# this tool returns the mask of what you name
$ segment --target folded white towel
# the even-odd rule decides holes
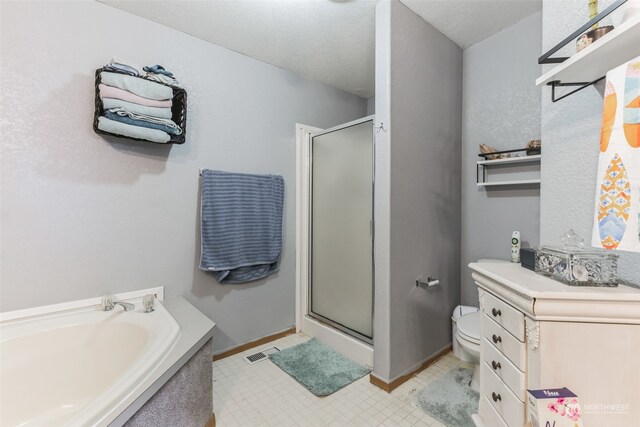
[[[102,98],[103,108],[107,110],[118,108],[122,108],[128,111],[140,114],[167,119],[172,119],[172,113],[171,108],[161,107],[151,107],[121,100],[113,98]]]
[[[119,64],[127,66],[132,68],[136,70],[139,76],[140,75],[144,75],[145,71],[141,67],[136,64],[121,58],[113,57],[110,62],[110,64]]]
[[[145,98],[157,100],[168,100],[173,98],[173,90],[169,87],[165,85],[159,84],[149,80],[128,75],[103,71],[100,73],[101,79],[101,83],[128,91]]]

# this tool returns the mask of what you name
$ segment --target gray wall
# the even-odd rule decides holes
[[[374,253],[375,277],[374,300],[374,366],[373,373],[379,378],[388,382],[391,366],[390,327],[390,235],[390,138],[392,131],[390,127],[390,97],[391,91],[389,80],[391,66],[390,59],[391,25],[391,0],[382,0],[376,4],[375,53],[375,116],[376,130],[374,134],[375,140],[375,187],[374,210],[375,226]]]
[[[368,99],[367,100],[367,116],[375,114],[375,96]]]
[[[590,242],[594,211],[596,181],[603,97],[603,82],[594,87],[590,87],[556,103],[550,101],[550,89],[546,88],[542,91],[542,136],[544,147],[542,170],[541,205],[541,241],[545,244],[559,244],[562,234],[572,227],[586,242]],[[587,20],[588,9],[582,0],[569,0],[561,2],[550,0],[543,0],[543,50],[548,50],[564,38],[569,30],[578,27]],[[622,278],[640,283],[640,254],[616,251],[620,256],[618,267],[619,274]],[[623,12],[622,8],[611,16],[611,22],[617,24]],[[600,1],[600,10],[606,7],[611,1]]]
[[[392,0],[390,14],[390,124],[390,268],[389,273],[390,353],[389,379],[393,379],[415,368],[427,358],[451,342],[450,319],[452,308],[458,303],[460,296],[460,220],[461,184],[460,180],[462,76],[462,49],[397,0]],[[430,274],[440,279],[441,286],[426,290],[415,287],[416,276]]]
[[[2,2],[1,51],[2,183],[1,300],[3,311],[98,296],[107,291],[114,293],[163,285],[168,296],[182,295],[218,324],[213,346],[216,352],[287,328],[294,324],[295,122],[326,128],[366,115],[366,100],[93,1],[69,2],[29,2]],[[286,183],[284,246],[280,273],[248,285],[219,285],[214,278],[199,271],[198,169],[202,167],[242,172],[282,174]],[[104,138],[93,133],[94,71],[115,55],[142,64],[160,63],[176,73],[189,93],[187,143],[180,146],[164,146]]]
[[[528,140],[540,138],[540,89],[535,86],[535,79],[540,76],[541,67],[536,63],[541,51],[541,13],[537,13],[464,50],[463,97],[462,198],[462,243],[461,270],[462,304],[478,307],[477,288],[471,279],[468,264],[482,258],[510,259],[511,235],[514,230],[520,230],[524,246],[536,246],[539,242],[540,208],[540,186],[530,186],[479,188],[476,184],[476,164],[478,160],[479,144],[487,144],[502,150],[524,148]],[[510,176],[504,175],[498,179],[511,179],[517,170],[510,168]]]

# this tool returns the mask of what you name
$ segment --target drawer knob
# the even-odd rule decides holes
[[[501,364],[498,362],[494,361],[493,360],[491,364],[494,370],[501,369]]]
[[[499,309],[493,308],[492,311],[492,315],[495,317],[501,316],[501,311]]]
[[[492,339],[495,344],[496,344],[502,341],[501,337],[494,334],[493,333]]]
[[[501,401],[501,397],[500,394],[496,394],[495,392],[492,392],[492,398],[494,402],[496,402]]]

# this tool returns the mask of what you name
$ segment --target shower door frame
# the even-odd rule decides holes
[[[328,324],[333,327],[347,334],[368,344],[373,345],[373,318],[374,296],[375,277],[374,258],[374,240],[375,242],[374,229],[375,220],[374,213],[375,191],[375,152],[373,130],[374,125],[373,121],[373,117],[365,117],[365,118],[346,123],[311,135],[309,143],[309,216],[310,220],[308,226],[308,257],[311,261],[313,257],[313,144],[313,138],[356,126],[371,121],[371,152],[372,156],[371,183],[371,218],[370,222],[371,260],[371,320],[372,336],[369,337],[318,313],[312,312],[312,294],[311,290],[313,285],[313,263],[309,262],[308,275],[308,292],[307,296],[308,300],[307,306],[308,310],[307,314],[311,317]]]
[[[374,256],[375,246],[375,220],[374,211],[375,189],[375,134],[374,130],[375,116],[371,115],[363,118],[339,125],[326,130],[300,124],[296,124],[296,263],[296,331],[320,339],[344,354],[361,363],[373,367],[373,340],[321,316],[317,314],[311,315],[310,293],[311,273],[311,194],[312,136],[317,136],[371,121],[372,125],[372,152],[373,156],[372,183],[371,231],[372,303],[372,325],[374,324],[375,290],[375,260]]]

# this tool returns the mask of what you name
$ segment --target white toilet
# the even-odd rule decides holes
[[[479,391],[479,377],[480,335],[480,311],[474,311],[464,315],[457,320],[456,325],[456,331],[455,338],[458,349],[458,355],[454,350],[454,355],[461,359],[474,364],[474,371],[470,385],[472,389]]]
[[[454,311],[452,318],[453,328],[453,352],[456,357],[467,362],[474,364],[474,371],[470,385],[472,389],[479,391],[479,381],[480,377],[479,368],[480,344],[480,313],[476,307],[458,306]],[[510,261],[489,259],[480,259],[478,263],[507,263]]]

